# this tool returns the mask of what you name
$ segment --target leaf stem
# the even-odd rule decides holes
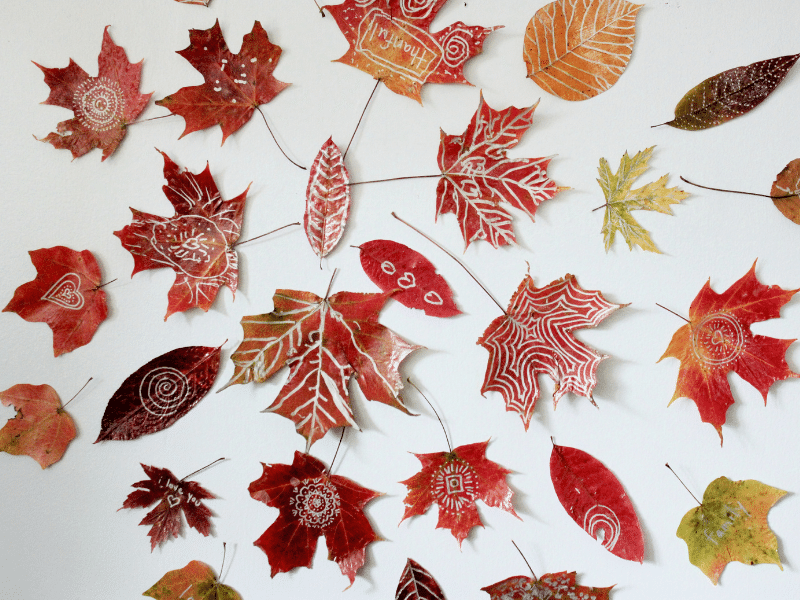
[[[302,166],[290,158],[289,157],[280,145],[270,127],[265,115],[259,106],[255,106],[256,110],[260,113],[269,132],[272,138],[279,149],[286,159],[297,167],[303,170],[307,170],[306,167]]]
[[[328,469],[328,475],[330,476],[341,445],[342,443],[346,428],[345,426],[342,426],[342,431],[340,437],[340,439],[335,452],[332,460]]]
[[[462,267],[465,271],[478,285],[507,317],[508,313],[489,291],[470,271],[460,259],[429,236],[416,227],[412,225],[392,212],[392,216],[409,227],[414,230],[447,254]]]
[[[406,380],[408,384],[415,388],[420,395],[424,398],[433,411],[439,422],[443,430],[447,443],[450,453],[454,452],[445,427],[438,413],[430,401],[414,382],[408,377]]]
[[[273,230],[255,237],[247,239],[242,241],[238,241],[230,246],[232,248],[261,238],[270,235],[279,231],[286,228],[293,226],[299,226],[301,222],[296,222],[285,225]]]
[[[90,377],[87,381],[70,400],[61,407],[63,409],[65,409],[68,404],[77,397],[80,393],[93,379],[93,377]]]
[[[327,15],[324,14],[323,8],[318,4],[317,0],[313,0],[316,5],[320,13],[323,18]]]
[[[438,174],[424,175],[406,176],[382,179],[356,182],[351,182],[344,185],[353,186],[360,185],[364,184],[386,182],[402,180],[427,178],[442,177],[441,173]],[[339,187],[345,187],[343,186],[336,186]]]
[[[513,545],[517,550],[528,567],[533,577],[534,581],[538,581],[538,579],[533,570],[530,564],[522,552],[517,545],[513,540],[511,540]]]
[[[590,212],[594,212],[608,206],[609,204],[607,201],[606,203],[591,210],[593,211]]]
[[[376,78],[377,80],[375,86],[372,91],[358,121],[355,129],[352,135],[345,151],[343,155],[342,160],[346,158],[347,154],[355,136],[361,123],[372,98],[374,95],[381,81],[381,78]]]
[[[767,198],[772,199],[780,199],[793,197],[797,197],[798,193],[774,196],[772,195],[749,192],[711,187],[697,184],[688,180],[682,176],[679,176],[681,180],[693,186],[709,190],[729,193],[733,193]]]
[[[325,294],[324,301],[328,301],[327,300],[331,290],[334,279],[338,271],[338,268],[335,268],[330,280],[328,287]]]
[[[665,465],[673,474],[683,486],[686,490],[698,504],[698,505],[702,506],[702,504],[697,498],[689,489],[685,484],[675,472],[669,464],[670,463],[665,463]]]
[[[130,125],[137,124],[149,121],[161,119],[170,117],[177,116],[174,112],[169,114],[145,119],[136,120],[126,124],[126,127],[129,127]]]
[[[222,582],[220,581],[223,576],[223,574],[222,574],[224,566],[226,554],[226,542],[223,542],[223,556],[221,566],[219,572],[219,576],[217,579],[218,582]]]
[[[212,466],[221,461],[226,460],[225,457],[221,457],[212,462],[205,466],[185,476],[180,480],[181,482],[198,473]]]
[[[689,319],[687,319],[681,315],[674,311],[658,303],[656,303],[656,305],[667,311],[680,318],[688,323],[691,323]]]
[[[100,284],[91,289],[93,290],[91,291],[96,291],[116,281],[117,281],[118,277],[114,279],[109,281],[105,283]]]

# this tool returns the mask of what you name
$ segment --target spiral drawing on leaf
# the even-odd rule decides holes
[[[583,527],[586,532],[596,539],[598,539],[597,533],[601,530],[605,533],[602,544],[608,550],[613,549],[619,539],[621,528],[619,520],[615,513],[609,508],[603,505],[596,505],[584,514],[584,520]]]
[[[469,58],[470,54],[469,32],[460,28],[456,28],[446,37],[442,44],[444,62],[451,67],[457,67],[463,63]]]
[[[81,122],[88,128],[98,132],[105,131],[114,127],[123,121],[125,104],[121,88],[118,83],[107,78],[101,77],[99,78],[88,78],[78,87],[74,94],[74,110]]]
[[[735,317],[722,313],[717,313],[706,317],[697,325],[693,332],[692,341],[693,350],[697,358],[707,365],[716,366],[724,365],[734,360],[743,352],[745,336],[741,325]]]
[[[423,19],[429,17],[436,0],[402,0],[401,5],[401,9],[404,16],[408,18],[419,19]]]
[[[190,396],[191,386],[186,376],[180,371],[171,367],[159,367],[150,371],[143,377],[139,387],[139,393],[142,405],[148,412],[159,418],[167,417],[176,413]]]
[[[338,494],[331,484],[323,480],[306,480],[299,488],[290,502],[293,507],[292,512],[306,527],[323,528],[331,524],[340,512],[340,499]]]

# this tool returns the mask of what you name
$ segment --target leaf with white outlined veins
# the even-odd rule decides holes
[[[330,137],[321,148],[310,169],[309,178],[306,194],[306,207],[304,219],[304,229],[313,251],[321,258],[327,255],[338,243],[344,231],[349,214],[350,200],[349,176],[344,164],[343,155]]]

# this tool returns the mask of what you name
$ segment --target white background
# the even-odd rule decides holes
[[[480,88],[491,107],[528,106],[541,97],[534,124],[512,155],[554,157],[549,174],[568,190],[541,206],[535,223],[514,212],[518,246],[498,250],[477,242],[462,257],[504,305],[528,269],[539,286],[572,272],[585,289],[601,289],[609,301],[631,304],[579,338],[611,357],[600,365],[595,409],[586,398],[568,395],[552,410],[553,381],[541,378],[542,394],[528,432],[497,394],[480,395],[488,352],[474,343],[499,311],[457,264],[389,214],[395,210],[460,255],[464,245],[452,214],[434,221],[436,179],[354,187],[351,219],[341,244],[320,267],[299,227],[240,248],[240,287],[235,298],[224,288],[208,314],[196,309],[163,320],[173,273],[163,268],[129,276],[134,261],[112,233],[131,222],[130,207],[164,216],[174,214],[163,193],[161,148],[181,166],[198,173],[207,162],[225,198],[236,196],[251,182],[242,239],[302,218],[307,174],[285,161],[256,117],[222,145],[218,126],[178,139],[185,125],[179,116],[132,126],[115,155],[101,164],[99,150],[77,160],[36,140],[73,115],[62,108],[38,104],[49,94],[36,63],[63,68],[70,57],[94,76],[104,25],[133,62],[145,59],[141,89],[158,99],[203,79],[176,51],[187,47],[189,28],[207,29],[218,19],[233,52],[258,19],[283,53],[275,76],[293,85],[263,108],[285,149],[307,166],[329,135],[344,148],[374,83],[370,75],[333,61],[349,47],[331,17],[321,18],[310,0],[214,0],[210,9],[157,0],[116,2],[31,0],[4,3],[2,25],[2,216],[0,220],[0,305],[10,300],[16,287],[36,277],[27,251],[59,244],[95,253],[108,280],[110,314],[90,344],[55,360],[50,329],[0,313],[1,390],[18,383],[51,384],[66,402],[91,376],[95,379],[69,407],[79,432],[62,460],[43,472],[31,458],[1,454],[0,597],[18,600],[138,597],[165,573],[198,559],[218,569],[224,540],[229,545],[223,580],[248,600],[259,598],[391,598],[408,556],[429,569],[450,599],[488,598],[479,588],[528,571],[510,541],[518,542],[537,574],[574,569],[583,585],[615,586],[613,600],[795,597],[800,581],[798,482],[800,380],[773,385],[766,408],[758,392],[733,374],[729,377],[737,403],[728,411],[724,447],[689,399],[668,407],[679,366],[675,359],[656,364],[681,320],[655,306],[656,301],[684,314],[706,280],[722,292],[756,261],[759,280],[786,288],[800,288],[797,252],[800,230],[764,199],[696,190],[670,215],[636,213],[664,255],[628,250],[622,240],[606,255],[601,234],[603,195],[595,180],[601,156],[615,169],[622,154],[658,145],[642,184],[669,172],[712,185],[768,193],[777,172],[798,155],[797,66],[769,99],[745,117],[701,133],[649,126],[669,120],[680,96],[703,79],[726,69],[796,51],[800,4],[794,2],[683,0],[648,2],[639,15],[631,64],[613,89],[589,101],[573,104],[548,95],[527,78],[521,50],[525,27],[543,1],[450,0],[431,28],[436,31],[459,19],[471,25],[503,25],[465,69],[469,85],[426,85],[422,105],[379,87],[347,158],[352,181],[436,172],[439,129],[460,134],[476,109]],[[353,407],[362,432],[348,431],[334,471],[387,494],[367,505],[367,514],[384,541],[372,544],[352,589],[320,542],[313,566],[270,578],[267,557],[252,544],[279,514],[249,497],[246,486],[261,474],[261,463],[288,463],[305,442],[287,418],[259,412],[271,403],[287,375],[285,369],[268,383],[230,388],[210,395],[170,429],[137,440],[93,445],[107,401],[126,377],[152,358],[179,346],[225,344],[216,391],[234,372],[228,357],[241,340],[241,316],[270,312],[275,288],[303,289],[322,295],[336,267],[334,290],[377,291],[361,270],[353,245],[379,237],[400,241],[428,255],[453,287],[463,316],[437,321],[390,301],[380,320],[410,342],[427,347],[403,362],[402,373],[414,379],[439,408],[456,445],[491,439],[487,457],[507,467],[519,519],[479,504],[485,528],[475,528],[461,549],[447,530],[436,530],[437,508],[400,525],[405,487],[397,483],[418,471],[417,453],[446,450],[440,426],[416,391],[404,395],[417,418],[366,400],[353,383]],[[674,535],[681,517],[696,504],[665,467],[668,460],[698,497],[716,477],[752,478],[792,492],[768,514],[784,566],[729,564],[716,588],[688,561],[685,543]],[[637,509],[647,542],[644,565],[615,558],[581,530],[560,506],[549,478],[550,435],[560,444],[582,448],[604,462],[620,479]],[[229,459],[193,478],[213,493],[214,536],[203,537],[193,529],[151,553],[142,510],[117,512],[134,483],[144,478],[139,462],[168,468],[180,477],[222,456]],[[787,304],[780,319],[754,325],[754,332],[788,339],[799,335],[800,300]],[[338,439],[338,429],[313,446],[312,454],[329,463]],[[789,365],[800,371],[800,345],[788,351]],[[168,114],[151,102],[142,118]]]

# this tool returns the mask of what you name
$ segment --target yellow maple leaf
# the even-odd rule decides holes
[[[600,176],[597,180],[603,190],[606,200],[604,221],[602,231],[607,253],[614,241],[617,231],[621,233],[631,250],[635,244],[647,251],[660,253],[647,231],[632,217],[631,210],[647,210],[672,215],[671,205],[678,203],[690,195],[677,187],[669,188],[665,187],[669,175],[664,175],[656,181],[631,191],[632,184],[648,167],[648,162],[653,152],[654,146],[629,157],[627,152],[623,155],[617,173],[612,173],[606,159],[601,157],[598,171]]]

